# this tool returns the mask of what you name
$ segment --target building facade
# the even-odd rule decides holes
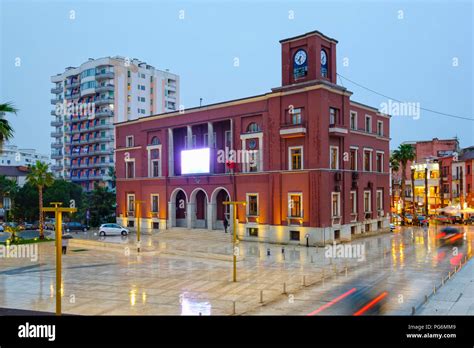
[[[230,200],[247,202],[237,207],[238,234],[240,239],[259,241],[316,245],[351,239],[352,235],[388,228],[389,194],[389,143],[390,117],[371,107],[350,100],[351,92],[336,83],[336,40],[315,31],[310,33],[280,41],[282,52],[282,85],[265,94],[186,110],[145,117],[116,124],[117,221],[133,228],[139,218],[143,229],[150,231],[174,227],[222,229],[224,218],[232,224],[233,212],[222,202]]]
[[[9,144],[3,144],[2,149],[0,153],[0,166],[13,166],[15,167],[32,165],[38,161],[48,164],[51,164],[51,160],[49,156],[39,153],[34,149],[28,149],[20,148],[17,146]]]
[[[92,189],[95,183],[111,187],[110,168],[114,168],[114,152],[115,146],[114,123],[135,119],[141,116],[178,110],[179,106],[179,76],[165,71],[161,71],[139,60],[120,57],[107,57],[98,59],[91,59],[77,67],[68,67],[65,72],[51,77],[54,86],[51,90],[54,109],[51,114],[54,118],[50,125],[54,128],[51,134],[53,139],[51,156],[54,161],[52,169],[56,177],[61,177],[78,183],[86,190]]]

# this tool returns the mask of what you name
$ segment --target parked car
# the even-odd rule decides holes
[[[63,224],[63,230],[67,232],[74,231],[83,231],[85,232],[89,230],[89,226],[83,224],[79,222],[68,222]]]
[[[405,214],[405,223],[408,224],[412,224],[413,222],[413,215],[409,214]]]
[[[429,222],[427,218],[423,215],[418,215],[417,218],[418,225],[422,226],[426,225],[427,227],[429,224]]]
[[[453,223],[452,222],[452,218],[444,215],[437,215],[432,218],[440,223],[449,224]]]
[[[3,225],[0,225],[0,232],[4,232],[4,228]]]
[[[468,218],[464,220],[464,224],[469,225],[470,225],[474,224],[474,216],[472,216],[468,217]]]
[[[112,223],[108,223],[106,224],[102,224],[99,229],[99,236],[116,235],[120,235],[125,236],[129,234],[129,230],[118,224]]]
[[[454,215],[450,218],[452,219],[452,223],[457,224],[457,223],[462,224],[463,220],[461,215]]]
[[[390,231],[393,232],[394,231],[396,227],[394,223],[390,223]]]

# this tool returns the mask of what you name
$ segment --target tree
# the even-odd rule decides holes
[[[13,137],[14,130],[9,121],[4,118],[5,113],[11,113],[16,114],[18,110],[14,107],[12,103],[2,103],[4,104],[0,104],[0,154],[2,151],[3,145],[5,141],[7,141]]]
[[[12,210],[12,214],[15,218],[15,221],[35,221],[38,216],[38,192],[36,187],[30,183],[26,183],[23,187],[19,188],[19,190],[14,194],[13,199]]]
[[[106,187],[95,185],[95,189],[87,194],[87,208],[90,212],[90,225],[96,227],[103,223],[110,222],[115,222],[115,210],[116,198],[115,193],[111,191]]]
[[[39,217],[40,235],[40,239],[44,239],[44,228],[43,210],[43,188],[50,186],[54,183],[54,178],[52,173],[48,171],[50,166],[48,164],[37,161],[33,166],[29,166],[30,171],[27,175],[27,182],[28,182],[37,187],[39,195]]]
[[[400,193],[402,204],[402,224],[404,224],[405,212],[405,192],[406,170],[407,162],[414,160],[416,156],[413,147],[409,144],[400,144],[397,150],[393,151],[393,157],[400,163],[402,172],[401,193]],[[414,186],[412,190],[414,194]],[[413,198],[415,196],[412,194]]]
[[[116,184],[116,172],[114,167],[109,167],[108,170],[108,176],[111,177],[112,181],[112,188],[114,188],[115,190]]]
[[[4,200],[3,199],[4,197],[8,197],[10,198],[10,202],[11,204],[10,209],[13,207],[14,203],[14,198],[19,188],[16,181],[11,179],[8,179],[6,176],[2,175],[0,177],[0,199]],[[6,216],[7,212],[5,209],[5,218],[4,216],[5,221],[8,221],[7,214]]]
[[[395,180],[394,175],[398,172],[400,168],[400,164],[393,154],[392,153],[389,160],[392,177],[391,188],[392,186],[392,210],[395,206],[395,192],[394,188],[395,184]]]

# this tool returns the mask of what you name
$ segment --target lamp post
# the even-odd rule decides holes
[[[140,241],[140,236],[141,238],[140,231],[140,209],[141,203],[144,203],[144,201],[142,201],[138,200],[140,201],[135,201],[135,211],[137,219],[137,252],[140,252],[140,246],[141,248]]]
[[[63,212],[72,213],[77,212],[77,208],[65,208],[61,207],[62,202],[51,202],[52,207],[47,207],[42,209],[42,212],[54,212],[56,224],[55,229],[56,251],[56,315],[61,315],[61,301],[62,265],[62,216]]]
[[[246,202],[244,201],[226,201],[222,203],[225,205],[231,205],[233,208],[233,261],[233,282],[237,282],[237,272],[236,263],[237,259],[238,249],[236,249],[237,236],[236,233],[237,226],[236,225],[237,205],[242,204],[240,205],[246,206]]]

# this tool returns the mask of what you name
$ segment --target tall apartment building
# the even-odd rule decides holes
[[[115,146],[114,123],[133,120],[139,117],[159,113],[164,113],[179,110],[179,77],[167,71],[161,71],[142,61],[117,56],[89,60],[78,67],[69,67],[62,73],[51,77],[54,87],[50,90],[54,96],[51,102],[56,108],[50,113],[54,118],[50,125],[55,128],[51,134],[53,139],[51,157],[53,161],[52,170],[55,176],[78,183],[86,190],[92,190],[95,183],[112,188],[110,169],[114,167],[114,152]]]

